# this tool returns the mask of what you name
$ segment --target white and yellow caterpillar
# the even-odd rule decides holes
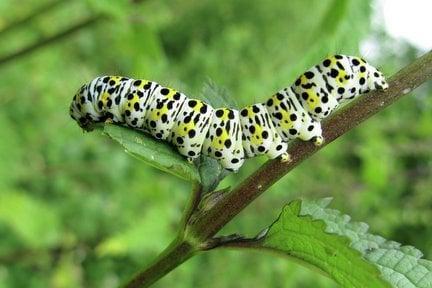
[[[158,139],[167,141],[176,147],[179,153],[193,160],[203,154],[216,159],[226,169],[236,171],[241,167],[245,159],[264,154],[273,159],[279,157],[284,160],[290,159],[287,150],[289,141],[296,138],[306,141],[312,140],[318,146],[323,141],[320,121],[326,117],[341,104],[369,91],[379,89],[387,89],[388,85],[382,73],[361,58],[353,56],[335,55],[325,59],[302,74],[293,85],[277,92],[265,102],[248,106],[240,110],[224,108],[214,108],[200,100],[189,98],[182,93],[148,80],[138,80],[117,76],[108,76],[98,77],[80,88],[74,97],[70,107],[70,115],[84,130],[96,122],[112,121],[148,133]]]

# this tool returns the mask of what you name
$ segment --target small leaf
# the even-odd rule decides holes
[[[387,283],[380,278],[378,269],[373,265],[364,260],[360,253],[351,247],[348,239],[335,234],[326,233],[326,223],[308,215],[305,216],[301,214],[302,202],[298,200],[292,202],[284,208],[278,220],[273,223],[264,239],[264,246],[284,253],[313,265],[326,273],[343,287],[388,287]]]
[[[301,215],[310,215],[315,219],[322,219],[327,225],[326,232],[333,233],[348,237],[351,243],[351,247],[362,253],[363,257],[378,267],[381,272],[382,278],[388,281],[393,287],[408,288],[406,287],[427,288],[432,288],[432,261],[421,259],[424,253],[412,246],[403,246],[399,243],[394,241],[388,240],[380,236],[367,233],[368,229],[368,224],[361,222],[350,222],[350,216],[341,214],[338,210],[325,208],[330,203],[329,199],[325,199],[323,203],[310,201],[303,203]]]
[[[284,208],[278,220],[270,227],[268,232],[263,239],[263,246],[282,252],[313,265],[319,268],[344,287],[417,287],[421,288],[432,287],[432,262],[421,258],[422,254],[419,250],[411,246],[402,246],[396,242],[387,240],[382,237],[367,233],[368,225],[361,222],[350,222],[351,218],[347,215],[343,215],[339,211],[325,208],[332,201],[328,198],[315,201],[293,201]]]
[[[218,86],[209,78],[204,85],[201,92],[201,98],[215,108],[219,108],[224,107],[232,109],[238,109],[238,105],[233,97],[230,96],[227,90],[223,88]]]
[[[217,160],[203,155],[200,158],[199,168],[199,172],[201,179],[201,183],[203,187],[203,192],[205,193],[210,192],[215,190],[221,180],[231,172],[225,169],[219,164]]]
[[[110,124],[105,124],[103,130],[110,137],[121,144],[126,150],[126,152],[140,160],[149,164],[160,170],[167,172],[189,181],[200,181],[200,177],[197,169],[193,164],[188,162],[185,157],[182,156],[166,143],[145,135],[144,133],[128,128]]]

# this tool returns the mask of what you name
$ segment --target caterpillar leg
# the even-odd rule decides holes
[[[111,117],[107,118],[104,122],[106,124],[113,124],[114,122],[112,118]]]
[[[291,162],[292,159],[290,154],[287,152],[286,152],[280,155],[280,162],[285,163]]]
[[[324,137],[320,136],[315,136],[311,138],[311,140],[314,144],[314,145],[319,147],[320,146],[324,143],[325,139],[324,141]]]

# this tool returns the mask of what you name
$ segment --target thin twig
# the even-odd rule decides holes
[[[253,239],[235,239],[227,241],[223,241],[219,242],[213,247],[211,248],[262,248],[262,238],[261,240],[252,238]]]
[[[263,239],[264,234],[258,236],[254,238],[246,238],[240,235],[236,234],[226,236],[216,237],[210,239],[201,246],[204,251],[213,249],[218,248],[233,248],[237,247],[242,248],[257,248],[261,246]]]
[[[201,201],[202,197],[203,190],[203,186],[199,183],[194,182],[192,185],[192,190],[190,194],[190,198],[186,206],[185,210],[183,214],[183,218],[181,222],[181,227],[182,231],[184,231],[186,226],[189,221],[191,217],[196,211]]]
[[[54,9],[61,4],[66,2],[70,0],[55,0],[40,6],[34,9],[31,14],[16,20],[10,23],[0,31],[0,37],[4,34],[25,25],[30,22],[34,19]]]
[[[192,257],[196,250],[196,249],[189,244],[190,243],[185,242],[180,239],[176,239],[173,243],[172,242],[149,267],[149,268],[135,275],[124,287],[129,288],[149,287],[155,282],[168,273],[173,269],[191,257]]]
[[[5,56],[0,58],[0,66],[10,62],[10,61],[15,60],[21,57],[36,51],[41,48],[64,39],[71,35],[72,35],[76,32],[80,31],[81,29],[89,27],[96,23],[100,20],[105,18],[105,15],[100,14],[91,16],[72,26],[49,37],[42,39],[37,42],[23,48],[17,51]],[[134,4],[139,4],[146,1],[144,0],[134,0],[130,2]]]
[[[92,16],[70,27],[65,30],[48,37],[26,47],[22,48],[22,49],[0,58],[0,65],[3,65],[13,60],[31,53],[43,47],[63,39],[73,34],[78,31],[95,23],[101,18],[100,14],[99,16]]]

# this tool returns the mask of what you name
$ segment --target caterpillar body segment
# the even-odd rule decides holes
[[[288,88],[284,88],[286,89],[281,90],[269,98],[266,103],[266,108],[270,116],[275,128],[282,139],[286,142],[293,139],[298,138],[300,130],[302,126],[302,115],[306,114],[304,110],[296,98],[294,93]]]
[[[259,103],[243,108],[240,112],[240,119],[242,131],[242,141],[244,150],[247,157],[250,158],[260,155],[266,154],[271,159],[278,157],[287,152],[287,144],[275,129],[271,120],[268,112],[264,104]]]
[[[321,137],[321,127],[320,122],[314,121],[308,112],[304,109],[293,91],[292,86],[281,90],[271,97],[266,103],[266,109],[268,110],[274,125],[278,133],[285,142],[298,138],[304,141],[308,141],[316,137]]]
[[[148,107],[145,113],[145,126],[154,137],[158,139],[165,140],[169,135],[169,133],[175,122],[176,117],[180,110],[183,104],[188,99],[185,95],[173,89],[161,86],[158,86],[155,90],[152,95],[147,106]]]
[[[145,115],[149,105],[150,101],[155,90],[160,86],[158,83],[146,80],[141,79],[135,80],[132,79],[132,84],[131,84],[127,93],[122,96],[124,103],[121,109],[124,115],[125,121],[128,126],[147,132],[149,132],[149,130],[145,124]]]
[[[125,95],[129,90],[133,80],[125,77],[117,76],[106,76],[101,78],[97,84],[97,86],[102,91],[96,95],[97,105],[96,109],[99,113],[104,114],[106,118],[116,123],[125,123],[124,110],[124,104],[126,99]]]
[[[242,134],[239,111],[227,108],[219,108],[214,111],[209,129],[205,138],[203,145],[203,154],[209,156],[218,160],[225,169],[236,171],[241,167],[245,159],[242,141]]]
[[[171,128],[171,132],[167,140],[176,147],[180,154],[187,157],[192,160],[200,156],[203,144],[210,126],[214,110],[211,106],[202,101],[194,99],[187,99],[181,108],[174,122],[174,124]]]

